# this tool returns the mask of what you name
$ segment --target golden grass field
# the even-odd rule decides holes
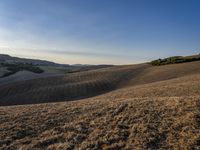
[[[200,149],[200,62],[193,62],[180,64],[161,66],[152,66],[148,64],[133,65],[127,66],[117,66],[108,68],[70,74],[62,76],[52,77],[42,79],[37,79],[6,85],[0,87],[0,105],[28,104],[30,99],[30,103],[43,103],[45,104],[38,104],[11,106],[0,106],[0,149],[4,150],[11,149],[27,150],[38,149],[83,150],[89,149],[100,150],[116,150],[148,149],[152,150],[157,149],[192,149],[196,150]],[[55,99],[51,99],[52,94]],[[53,103],[44,103],[45,102],[55,102]],[[67,94],[62,96],[66,92]]]

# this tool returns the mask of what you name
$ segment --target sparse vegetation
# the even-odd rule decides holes
[[[186,57],[178,56],[170,57],[162,59],[158,59],[151,62],[152,65],[157,66],[171,64],[182,63],[187,62],[200,61],[200,55],[198,56],[199,55],[195,55],[195,57]]]

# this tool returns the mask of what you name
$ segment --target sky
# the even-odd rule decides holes
[[[45,59],[60,63],[73,64],[132,64],[144,62],[159,58],[177,55],[188,55],[200,53],[200,0],[109,0],[0,0],[0,53],[21,57],[30,58]]]

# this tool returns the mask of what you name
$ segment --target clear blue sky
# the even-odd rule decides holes
[[[68,63],[72,64],[76,63],[91,64],[127,64],[143,62],[160,57],[165,57],[175,55],[188,55],[200,52],[200,0],[0,0],[0,53],[7,53],[16,56],[45,59],[47,59],[62,63]]]

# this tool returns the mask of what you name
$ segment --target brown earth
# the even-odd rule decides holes
[[[22,87],[25,87],[24,92],[29,88],[36,89],[45,83],[47,87],[59,85],[66,81],[66,83],[74,83],[78,88],[78,83],[84,84],[89,81],[90,91],[97,87],[103,89],[100,83],[104,81],[109,85],[113,85],[113,90],[112,88],[100,95],[86,99],[68,102],[51,103],[14,106],[0,106],[0,149],[19,149],[23,150],[30,149],[47,149],[51,150],[58,149],[62,150],[65,149],[71,150],[76,149],[84,150],[89,149],[105,149],[109,150],[122,149],[180,149],[200,149],[200,62],[193,62],[191,63],[153,67],[147,64],[124,66],[120,66],[88,72],[76,73],[69,75],[49,78],[48,80],[32,80],[27,83],[18,83],[13,86],[8,85],[4,88],[12,88],[7,93],[11,93],[18,90],[23,93]],[[18,99],[14,102],[23,102],[23,100]]]

